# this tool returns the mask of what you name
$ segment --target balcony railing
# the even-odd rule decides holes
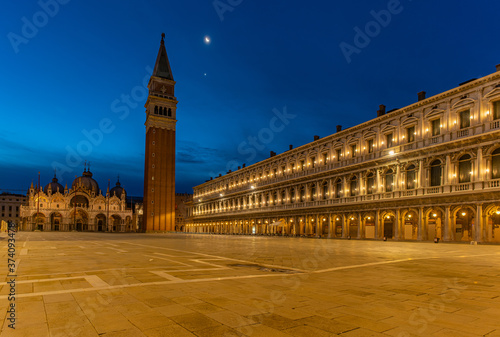
[[[473,189],[473,187],[472,183],[463,183],[455,186],[455,191],[468,191]]]
[[[353,204],[383,199],[394,199],[402,197],[421,197],[426,195],[430,196],[447,195],[451,192],[461,191],[462,192],[473,191],[475,187],[474,183],[463,183],[454,185],[430,187],[422,189],[405,190],[390,192],[385,192],[367,195],[361,195],[353,197],[345,197],[330,199],[290,203],[275,205],[270,205],[259,207],[252,206],[246,207],[227,208],[221,212],[207,211],[195,212],[194,218],[206,216],[235,215],[239,215],[252,213],[267,212],[312,208],[317,207],[325,207],[342,204]],[[500,179],[496,179],[484,182],[484,189],[496,188],[500,188]]]
[[[497,180],[493,180],[489,181],[488,186],[490,188],[496,188],[500,187],[500,179],[495,179]]]

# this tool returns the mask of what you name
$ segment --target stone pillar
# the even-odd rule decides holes
[[[476,215],[474,233],[474,240],[478,242],[482,242],[484,240],[483,235],[483,228],[487,224],[483,222],[483,213],[482,204],[477,204],[476,207]]]
[[[374,235],[375,239],[380,239],[381,235],[380,234],[381,232],[380,227],[380,212],[377,208],[377,211],[375,213],[375,233]]]
[[[474,173],[475,180],[474,178],[473,180],[475,181],[475,185],[477,189],[481,189],[482,187],[482,180],[484,168],[483,167],[483,156],[482,147],[478,147],[477,154],[476,163],[476,167]]]
[[[400,215],[400,211],[398,208],[396,211],[395,223],[394,226],[395,231],[394,232],[394,236],[395,240],[399,240],[402,239]]]
[[[360,239],[364,238],[364,220],[361,213],[358,213],[358,227],[357,238]]]
[[[320,226],[319,216],[317,213],[315,217],[316,227],[316,237],[320,237],[322,233],[320,233],[321,227],[323,226]],[[322,225],[322,220],[321,223]]]
[[[426,224],[424,224],[424,216],[423,207],[419,207],[418,218],[418,233],[417,240],[420,241],[425,240],[425,234],[427,231]]]
[[[395,180],[394,178],[395,188],[394,187],[393,191],[398,191],[402,190],[400,185],[401,185],[400,181],[402,181],[401,174],[400,164],[396,165],[396,171]]]
[[[373,194],[378,193],[382,192],[382,191],[380,186],[382,182],[381,179],[381,174],[380,176],[381,171],[380,169],[376,169],[376,189],[375,187]]]
[[[443,239],[446,241],[451,241],[453,240],[451,231],[450,206],[446,206],[445,208],[444,223],[444,232]]]
[[[343,215],[342,213],[342,236],[343,238],[347,238],[348,234],[347,222],[347,218],[344,213]]]
[[[328,225],[328,238],[331,239],[332,237],[332,223],[331,219],[332,221],[331,213],[329,213],[327,217]]]

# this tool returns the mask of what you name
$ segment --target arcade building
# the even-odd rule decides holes
[[[500,242],[500,65],[497,71],[485,77],[464,82],[455,88],[428,98],[425,92],[418,93],[418,101],[408,106],[388,111],[382,104],[373,119],[343,130],[341,126],[337,126],[336,132],[324,138],[316,136],[312,142],[277,155],[272,151],[270,158],[211,180],[194,188],[194,197],[189,209],[190,219],[185,227],[188,233],[203,233],[306,236],[332,238],[463,241],[482,242]]]

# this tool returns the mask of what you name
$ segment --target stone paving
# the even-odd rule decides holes
[[[0,295],[0,314],[3,322],[0,336],[106,336],[315,336],[500,336],[500,246],[410,242],[396,242],[266,237],[169,234],[123,234],[22,232],[16,234],[16,295],[15,330],[9,328],[7,269],[7,239],[5,233],[0,239],[2,249]]]

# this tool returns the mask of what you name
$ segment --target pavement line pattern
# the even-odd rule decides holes
[[[165,278],[171,281],[178,281],[182,280],[182,279],[175,277],[163,271],[150,271],[150,273],[152,273],[164,278]]]
[[[89,275],[84,277],[86,281],[90,284],[95,288],[109,287],[109,284],[104,281],[96,275]]]
[[[150,257],[157,258],[159,259],[168,261],[174,263],[186,266],[191,267],[191,265],[187,264],[181,262],[166,258],[157,256],[150,255],[146,255],[144,256]],[[156,255],[163,255],[165,254],[157,253],[153,253]]]
[[[155,246],[151,246],[140,244],[126,242],[122,242],[122,243],[139,246],[150,248],[154,248],[175,251],[180,252],[185,254],[187,253],[195,255],[199,255],[217,259],[222,260],[227,260],[232,261],[249,264],[255,264],[254,262],[250,261],[219,256],[207,254],[181,250]],[[284,268],[286,267],[281,266],[266,264],[258,264],[265,267],[286,269],[304,273],[308,272],[306,270],[289,267]]]
[[[80,288],[33,293],[17,294],[18,298],[71,293],[107,290],[137,287],[141,287],[159,285],[198,283],[218,281],[261,278],[285,277],[301,275],[299,273],[293,274],[283,274],[279,273],[269,274],[247,275],[222,277],[215,277],[183,280],[170,275],[163,271],[150,271],[150,272],[168,280],[169,281],[164,281],[148,282],[132,284],[110,285],[105,282],[96,275],[90,275],[79,277],[86,279],[88,283],[93,286],[89,288]],[[315,271],[306,271],[301,274],[325,273],[333,271],[354,268],[370,267],[375,265],[379,265],[403,262],[408,262],[418,260],[426,259],[428,258],[415,259],[407,258],[409,259],[404,259],[365,264],[332,268]],[[28,280],[26,281],[21,281],[27,283],[37,281],[35,280]],[[45,279],[41,281],[51,281],[55,279]],[[7,295],[5,296],[0,296],[0,299],[6,299]]]
[[[129,251],[124,250],[111,247],[102,247],[104,248],[111,249],[117,251],[119,253],[125,253]]]
[[[112,286],[108,285],[108,286],[85,288],[79,288],[53,291],[49,291],[34,293],[17,294],[16,298],[22,298],[49,295],[53,295],[69,293],[73,293],[94,291],[107,290],[127,288],[135,287],[139,287],[159,285],[177,284],[190,283],[196,283],[228,280],[241,279],[266,278],[273,277],[282,277],[286,275],[270,274],[265,275],[250,275],[242,276],[220,277],[199,279],[195,279],[174,281],[164,281],[130,284]],[[9,295],[0,296],[0,299],[6,299]]]

